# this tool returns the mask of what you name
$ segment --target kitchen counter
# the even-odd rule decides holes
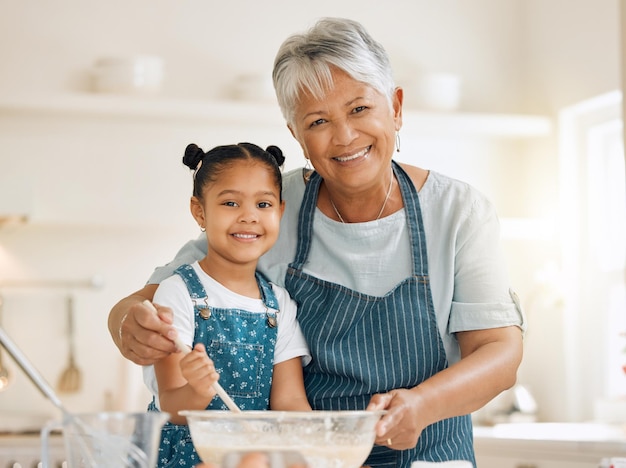
[[[521,424],[502,424],[491,427],[474,427],[474,442],[478,468],[598,468],[602,459],[612,457],[626,457],[626,427],[591,423],[526,423]],[[41,441],[38,433],[18,434],[0,433],[0,466],[18,466],[27,467],[37,466],[41,456]],[[64,458],[63,439],[61,435],[52,435],[51,443],[52,466],[60,467]]]
[[[596,423],[514,423],[496,425],[492,427],[474,427],[474,444],[479,468],[598,468],[602,459],[613,457],[626,457],[626,427],[622,426]]]
[[[535,422],[531,423],[516,423],[498,424],[489,427],[479,426],[474,428],[475,436],[482,437],[513,439],[565,441],[580,441],[621,442],[626,443],[626,425],[617,425],[591,422],[583,423],[568,423],[548,422],[540,423]]]
[[[22,434],[8,433],[0,433],[0,467],[37,467],[41,459],[41,439],[39,433],[26,433]],[[65,458],[62,436],[53,434],[50,439],[50,445],[51,467],[61,467]]]

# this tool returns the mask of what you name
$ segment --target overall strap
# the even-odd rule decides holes
[[[207,298],[207,294],[197,274],[191,265],[185,264],[179,267],[175,270],[175,274],[178,274],[183,280],[186,285],[191,298],[194,300],[203,299]]]
[[[319,189],[322,180],[318,173],[314,171],[311,174],[305,190],[299,213],[298,228],[298,240],[296,254],[294,260],[290,266],[300,270],[308,257],[311,244],[313,225],[313,219],[316,206]]]
[[[404,204],[411,243],[413,264],[413,275],[418,276],[427,276],[428,268],[426,253],[426,239],[417,189],[408,175],[396,162],[392,160],[392,167],[398,181]],[[290,267],[301,270],[308,257],[311,246],[311,240],[313,236],[313,222],[319,190],[322,179],[317,172],[313,172],[306,187],[299,214],[298,231],[298,240],[295,258]]]
[[[259,288],[262,298],[263,303],[270,309],[279,310],[279,304],[271,285],[269,281],[261,272],[257,271],[255,275]]]
[[[175,270],[175,273],[181,277],[186,285],[192,300],[206,299],[208,296],[204,287],[196,272],[191,265],[185,264]],[[263,274],[257,271],[255,276],[264,304],[270,309],[279,310],[279,304],[269,281]]]
[[[426,250],[426,238],[420,204],[417,190],[411,179],[401,166],[394,161],[392,161],[394,172],[397,178],[404,203],[404,208],[407,214],[406,218],[411,242],[413,265],[413,272],[415,276],[428,276],[428,266]]]

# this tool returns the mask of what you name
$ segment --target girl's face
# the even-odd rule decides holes
[[[262,162],[246,160],[237,160],[219,174],[216,181],[206,185],[203,191],[203,202],[201,203],[194,197],[191,202],[191,211],[199,225],[205,227],[208,244],[208,255],[212,262],[247,265],[253,263],[256,268],[257,259],[269,250],[278,239],[280,220],[285,207],[280,198],[279,188],[276,184],[271,170]]]
[[[402,125],[401,109],[403,93],[400,88],[396,89],[390,106],[386,97],[371,87],[353,79],[344,72],[336,69],[332,72],[333,86],[322,99],[318,100],[307,93],[302,94],[297,105],[293,123],[289,128],[302,147],[305,156],[329,186],[342,190],[353,192],[366,191],[379,183],[388,172],[395,145],[395,135]]]

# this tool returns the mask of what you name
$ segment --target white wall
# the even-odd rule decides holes
[[[322,1],[306,4],[284,0],[265,2],[234,0],[230,2],[145,0],[128,1],[60,0],[55,2],[0,0],[0,96],[48,94],[89,91],[88,69],[98,56],[150,52],[163,56],[167,67],[166,96],[206,99],[223,96],[230,81],[239,74],[254,72],[269,74],[277,46],[288,34],[302,30],[320,16],[348,16],[361,21],[390,52],[398,77],[403,78],[420,70],[455,72],[463,76],[462,110],[490,112],[534,112],[554,115],[559,107],[618,87],[617,0],[462,0]],[[38,193],[68,194],[67,204],[82,203],[103,215],[103,223],[37,223],[18,228],[0,229],[0,280],[39,278],[82,279],[97,274],[104,278],[103,289],[75,291],[79,330],[79,364],[86,374],[85,387],[79,394],[64,397],[71,409],[85,411],[105,408],[144,409],[145,401],[136,369],[123,361],[113,347],[106,328],[106,315],[116,300],[141,286],[154,266],[165,263],[183,242],[198,233],[186,211],[188,173],[179,166],[180,153],[191,140],[208,147],[238,138],[267,144],[283,140],[293,154],[298,150],[285,129],[268,132],[254,126],[231,133],[197,124],[152,127],[121,121],[0,116],[0,180],[15,169]],[[420,153],[402,157],[467,180],[489,193],[505,216],[551,216],[558,208],[558,172],[555,141],[545,140],[504,145],[457,141],[419,147]],[[53,383],[65,364],[63,300],[66,290],[10,289],[0,291],[6,297],[5,326]],[[506,245],[512,278],[523,299],[537,292],[534,275],[549,259],[558,259],[558,247],[554,242],[531,244],[510,240]],[[0,411],[40,412],[52,409],[21,376],[0,398]],[[112,222],[106,211],[119,202],[120,189],[128,192],[128,212],[151,222]],[[550,382],[550,387],[536,389],[545,419],[559,419],[564,413],[552,407],[551,392],[560,393],[559,382]],[[545,349],[530,353],[521,376],[546,374]],[[76,188],[85,189],[85,198],[73,199]],[[123,185],[111,186],[108,180],[118,180],[123,173]],[[558,369],[561,357],[555,356],[553,366]],[[552,318],[536,325],[551,326]],[[134,177],[140,189],[132,192]]]
[[[620,87],[620,64],[622,55],[620,45],[619,0],[582,1],[554,0],[526,0],[525,5],[526,24],[523,31],[525,46],[526,67],[524,71],[524,109],[530,112],[546,112],[555,113],[564,107]]]

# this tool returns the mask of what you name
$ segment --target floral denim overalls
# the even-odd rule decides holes
[[[276,321],[279,305],[271,286],[266,278],[257,272],[256,277],[263,302],[267,309],[266,314],[238,309],[213,308],[208,306],[208,296],[195,271],[190,265],[183,265],[174,272],[184,280],[194,305],[195,323],[194,344],[203,343],[220,376],[220,384],[242,410],[269,410],[269,398],[271,385],[275,344],[277,335]],[[172,467],[195,467],[201,461],[194,449],[187,425],[178,425],[167,422],[163,427],[157,465],[159,468]],[[217,395],[205,409],[224,410],[228,409]],[[158,411],[153,398],[148,408],[149,411]]]
[[[289,266],[286,276],[286,287],[292,297],[298,304],[298,318],[313,359],[310,365],[304,368],[305,384],[308,398],[315,410],[363,410],[373,394],[386,392],[392,389],[413,387],[449,366],[438,328],[429,283],[426,241],[417,191],[409,177],[400,166],[392,162],[404,201],[413,261],[413,274],[382,297],[372,296],[312,276],[302,271],[309,254],[313,232],[313,222],[321,179],[317,173],[313,173],[306,188],[299,216],[299,236],[296,257]],[[422,433],[415,448],[401,451],[389,449],[385,446],[375,446],[365,464],[373,468],[390,467],[408,468],[415,460],[440,461],[463,459],[475,464],[473,448],[471,416],[467,415],[444,420],[428,426]]]

